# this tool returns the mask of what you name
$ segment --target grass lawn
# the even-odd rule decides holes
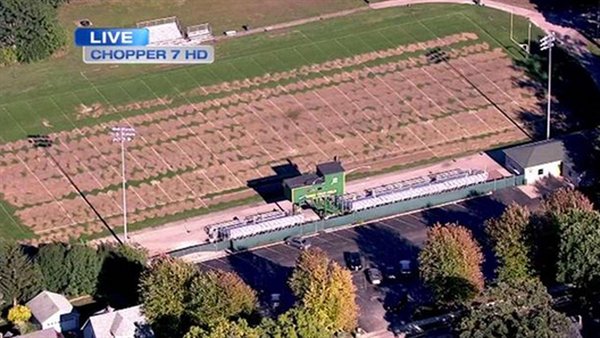
[[[362,12],[351,16],[308,24],[284,31],[237,38],[221,42],[216,45],[216,62],[211,65],[186,66],[100,65],[85,65],[80,59],[80,51],[70,49],[67,55],[39,63],[0,69],[0,143],[24,138],[29,133],[49,133],[121,118],[120,114],[104,116],[100,119],[75,120],[76,109],[82,104],[90,105],[96,102],[116,105],[181,93],[196,87],[284,70],[323,61],[395,46],[416,41],[422,41],[458,32],[473,31],[493,46],[503,46],[516,58],[522,58],[521,52],[510,40],[508,34],[509,15],[503,12],[474,6],[458,5],[420,5],[411,7]],[[526,28],[525,20],[516,20],[516,37],[519,41],[525,38]],[[52,127],[43,126],[43,121],[49,122]]]
[[[141,110],[107,115],[98,118],[76,119],[76,110],[81,104],[90,105],[97,103],[116,105],[167,96],[181,101],[181,93],[202,86],[286,70],[324,61],[431,39],[455,33],[473,32],[493,47],[503,47],[516,61],[524,58],[523,52],[510,41],[508,31],[509,13],[471,5],[431,5],[365,11],[346,17],[316,22],[286,30],[226,40],[216,45],[216,63],[209,65],[171,67],[130,65],[124,66],[100,66],[82,64],[79,51],[70,47],[65,55],[40,63],[0,69],[0,143],[21,139],[32,133],[48,133],[120,119],[127,114],[142,114]],[[136,17],[134,13],[122,12],[113,16],[107,12],[107,7],[91,4],[75,4],[67,6],[61,15],[64,24],[84,15],[99,25],[128,25],[138,20],[168,15],[158,1],[140,0],[148,9],[147,13],[137,8],[135,13],[145,13]],[[4,202],[0,211],[0,237],[22,238],[33,235],[12,219],[13,210]],[[170,8],[187,24],[204,21],[176,5],[186,1],[177,1]],[[277,22],[314,14],[312,9],[307,8],[278,17]],[[526,35],[526,21],[520,18],[515,20],[517,40],[524,40]],[[208,209],[197,209],[175,217],[168,217],[172,220],[204,213]],[[132,229],[157,225],[159,220],[152,220],[132,225]],[[350,1],[330,1],[334,9],[343,9]],[[270,23],[271,18],[257,17],[257,25]],[[233,23],[224,22],[225,12],[219,16],[214,12],[215,21],[221,17],[223,27]],[[243,24],[242,17],[230,16],[231,20],[240,20],[237,24]],[[187,96],[185,100],[201,99]],[[116,21],[101,21],[109,17]]]

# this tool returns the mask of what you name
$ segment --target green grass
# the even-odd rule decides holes
[[[523,54],[510,40],[508,34],[509,14],[499,11],[475,6],[455,5],[420,5],[411,7],[362,12],[346,17],[316,22],[280,32],[267,33],[227,40],[216,44],[216,63],[209,65],[178,67],[123,65],[118,67],[84,65],[80,60],[79,51],[69,47],[65,56],[34,64],[0,69],[0,143],[23,139],[27,134],[53,132],[97,124],[148,111],[144,110],[102,116],[98,118],[76,119],[76,108],[82,104],[118,105],[167,96],[178,102],[197,101],[199,97],[184,97],[180,94],[202,86],[296,68],[305,65],[425,40],[460,32],[473,32],[493,47],[502,47],[516,60],[522,60]],[[29,238],[32,233],[13,221],[14,211],[4,202],[6,211],[0,209],[0,237]],[[158,225],[175,220],[212,211],[216,208],[201,209],[159,219],[148,220],[132,225],[132,229]],[[526,21],[516,18],[516,39],[523,40],[526,34]],[[218,209],[249,202],[245,200],[219,205]],[[113,25],[126,25],[126,14],[122,18],[117,16]],[[112,23],[92,18],[99,25]],[[51,128],[42,125],[42,120],[51,123]]]
[[[516,58],[523,57],[510,41],[508,35],[508,14],[499,11],[465,5],[423,5],[406,8],[363,12],[347,17],[303,25],[282,34],[278,32],[244,37],[221,42],[216,47],[216,62],[210,65],[175,67],[130,65],[108,66],[84,65],[79,59],[79,51],[71,51],[67,58],[75,54],[77,58],[72,60],[55,59],[33,64],[0,69],[0,142],[12,141],[24,137],[28,133],[59,131],[121,118],[121,114],[92,119],[76,120],[76,109],[81,104],[90,105],[94,103],[118,105],[140,100],[147,100],[165,96],[173,96],[197,87],[290,69],[308,64],[399,45],[464,31],[476,32],[484,40],[495,46],[505,47]],[[522,20],[517,20],[517,39],[524,38],[526,23]],[[45,118],[54,128],[43,127],[42,122]],[[128,115],[141,112],[127,112]]]

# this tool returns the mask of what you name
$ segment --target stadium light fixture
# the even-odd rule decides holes
[[[546,139],[550,139],[550,130],[551,108],[551,90],[552,68],[552,49],[556,40],[555,34],[552,32],[541,39],[540,44],[540,49],[543,51],[548,50],[548,79],[547,102],[547,108]]]
[[[126,188],[127,187],[126,174],[125,147],[125,143],[132,141],[136,134],[135,128],[129,127],[112,127],[111,130],[113,137],[113,142],[118,142],[121,146],[122,178],[122,195],[123,215],[124,237],[124,241],[128,243],[127,218]]]

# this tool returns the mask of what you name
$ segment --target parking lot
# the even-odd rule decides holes
[[[308,239],[312,246],[321,248],[333,259],[345,266],[344,252],[360,252],[363,259],[363,267],[376,267],[382,270],[387,266],[398,266],[398,262],[403,259],[415,260],[425,240],[428,227],[437,222],[456,222],[470,228],[483,246],[483,224],[486,219],[500,214],[506,205],[512,201],[535,208],[538,200],[532,200],[516,188],[508,188],[493,194],[453,204],[399,216],[333,232],[321,233]],[[248,284],[258,291],[261,302],[268,303],[272,292],[281,294],[281,305],[278,310],[283,311],[293,304],[294,299],[287,285],[287,280],[291,273],[300,250],[283,244],[278,244],[205,262],[199,263],[201,268],[211,268],[237,272]],[[353,279],[357,289],[357,302],[360,308],[359,326],[369,332],[383,330],[402,321],[410,320],[415,304],[409,305],[397,313],[385,310],[386,306],[396,304],[403,293],[408,292],[415,302],[427,302],[428,295],[417,277],[394,283],[383,282],[380,286],[371,285],[366,278],[364,271],[353,272]],[[495,264],[490,251],[484,247],[486,258],[484,269],[487,277],[492,276]]]

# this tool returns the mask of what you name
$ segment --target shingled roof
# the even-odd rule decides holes
[[[531,167],[547,163],[559,161],[563,161],[565,157],[565,149],[562,141],[558,140],[546,140],[544,141],[532,143],[510,148],[504,151],[505,155],[511,159],[523,168]]]

